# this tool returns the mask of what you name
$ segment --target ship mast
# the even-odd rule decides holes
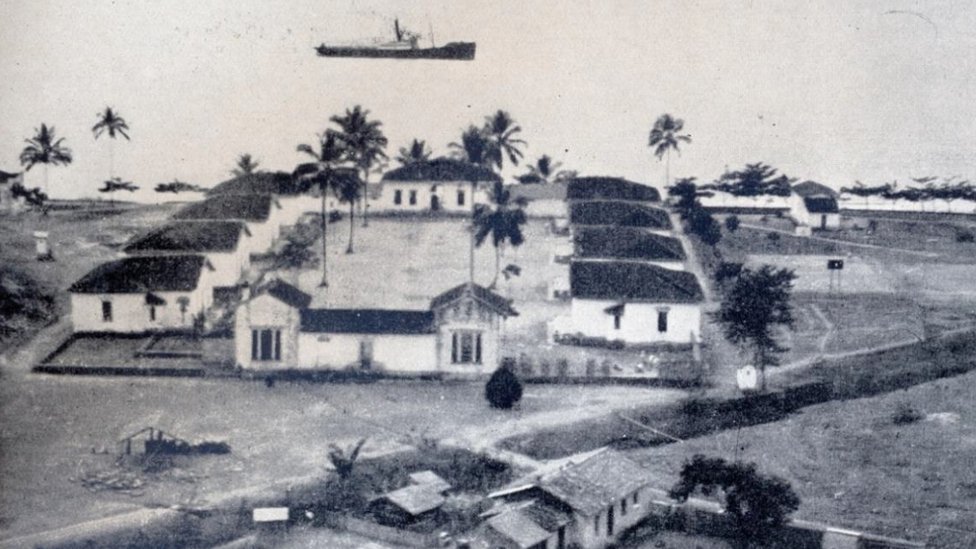
[[[398,19],[395,19],[395,28],[396,40],[399,42],[403,40],[402,36],[402,32],[399,26],[399,24]]]

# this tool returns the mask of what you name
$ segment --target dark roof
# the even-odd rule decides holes
[[[281,172],[257,172],[255,173],[242,175],[220,183],[207,192],[208,196],[223,195],[249,195],[258,194],[291,195],[301,194],[300,188],[289,173]]]
[[[414,472],[409,474],[408,477],[411,483],[415,485],[423,485],[439,492],[444,492],[449,490],[453,487],[449,482],[444,479],[431,470],[423,470],[425,471]]]
[[[657,189],[638,183],[615,177],[577,177],[569,181],[568,185],[567,198],[571,200],[585,200],[600,199],[659,202],[661,198]]]
[[[199,280],[202,268],[207,264],[203,256],[195,255],[173,255],[168,256],[129,257],[99,265],[71,286],[68,291],[78,293],[131,293],[175,291],[190,291],[195,289]]]
[[[839,194],[835,190],[825,185],[812,181],[808,180],[792,186],[793,192],[801,196],[824,196],[835,197]]]
[[[449,158],[438,158],[427,161],[411,163],[384,173],[382,181],[413,182],[444,181],[486,181],[491,182],[502,181],[501,177],[489,169],[463,161]]]
[[[402,310],[354,309],[303,309],[301,313],[301,330],[305,332],[320,333],[403,334],[401,335],[430,334],[435,332],[434,315],[429,311]]]
[[[258,289],[255,294],[267,294],[294,308],[303,309],[307,308],[311,301],[312,297],[294,286],[279,279],[274,279]]]
[[[538,484],[542,490],[587,516],[591,516],[601,512],[604,508],[648,484],[648,472],[642,467],[628,458],[614,451],[604,450],[593,455],[579,463],[571,464],[543,477]]]
[[[188,205],[173,215],[174,219],[218,220],[233,220],[237,219],[255,222],[260,222],[268,219],[274,199],[269,195],[221,195]]]
[[[596,201],[592,202],[575,202],[571,204],[570,213],[570,223],[576,225],[599,225],[639,227],[670,230],[672,225],[668,215],[664,210],[626,202],[610,201]]]
[[[513,309],[511,305],[511,301],[477,284],[471,283],[465,283],[448,290],[436,296],[432,299],[430,307],[432,310],[441,308],[462,298],[469,295],[503,316],[518,316],[518,312]]]
[[[239,221],[206,220],[204,221],[181,221],[171,222],[147,234],[133,240],[122,250],[128,253],[142,251],[222,252],[236,250],[242,233],[247,233],[246,225]]]
[[[548,539],[553,534],[543,528],[520,510],[513,509],[490,518],[487,523],[490,528],[499,534],[515,543],[520,548],[529,548],[541,543]]]
[[[443,505],[446,501],[444,497],[436,488],[426,485],[409,485],[409,486],[392,491],[385,494],[378,498],[387,500],[399,508],[411,515],[416,516],[438,508]]]
[[[15,173],[11,173],[0,170],[0,184],[8,183],[7,182],[20,176],[22,172]]]
[[[577,229],[574,234],[575,256],[582,258],[600,258],[646,260],[682,261],[686,258],[682,245],[678,239],[648,232],[640,228],[626,227],[583,227]]]
[[[696,303],[703,301],[703,293],[696,277],[693,273],[668,269],[647,263],[574,261],[570,269],[570,280],[571,294],[573,298],[655,302],[666,303]]]
[[[838,203],[833,197],[804,197],[804,204],[808,212],[813,213],[835,213],[839,212]]]

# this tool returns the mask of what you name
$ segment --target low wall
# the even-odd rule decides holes
[[[369,538],[401,546],[405,546],[421,548],[437,547],[441,545],[437,534],[425,534],[382,525],[369,521],[347,516],[338,519],[337,526],[351,532],[365,536]]]

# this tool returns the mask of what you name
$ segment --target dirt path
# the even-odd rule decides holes
[[[64,316],[54,323],[43,328],[27,342],[11,350],[0,353],[0,370],[5,374],[28,374],[33,366],[39,363],[53,350],[70,336],[72,332],[70,317]]]

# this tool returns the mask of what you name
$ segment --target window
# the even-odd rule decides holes
[[[607,529],[606,536],[612,536],[614,532],[614,508],[615,507],[611,506],[608,511],[607,516]]]
[[[102,301],[101,306],[102,314],[102,318],[103,322],[112,322],[113,318],[112,301]]]
[[[664,333],[668,331],[668,310],[662,309],[663,310],[658,310],[657,329],[659,333]]]
[[[413,190],[409,191],[409,204],[412,205],[416,205],[417,203],[417,192],[416,190]]]
[[[639,492],[637,492],[635,491],[632,498],[632,502],[635,506],[638,504],[639,500]]]
[[[149,319],[151,322],[155,322],[157,318],[156,315],[156,308],[154,305],[150,305],[152,306],[149,306]]]
[[[395,190],[393,200],[395,205],[401,205],[402,203],[402,190]]]
[[[621,501],[621,516],[625,516],[627,513],[627,499],[625,496]]]
[[[452,333],[452,363],[457,364],[467,364],[471,363],[478,364],[482,363],[482,332],[461,331]]]
[[[594,535],[599,536],[600,531],[599,529],[601,516],[598,513],[594,518]]]
[[[252,360],[265,361],[277,361],[281,360],[281,334],[280,330],[272,329],[253,329],[252,333],[251,350]]]
[[[371,368],[373,359],[373,341],[368,339],[360,340],[360,347],[359,351],[360,357],[360,368],[367,369]]]
[[[622,315],[620,314],[616,314],[613,316],[614,322],[614,329],[616,330],[620,330],[621,328],[621,321]]]
[[[465,202],[465,192],[462,190],[458,190],[457,193],[457,205],[460,206],[464,206]]]

